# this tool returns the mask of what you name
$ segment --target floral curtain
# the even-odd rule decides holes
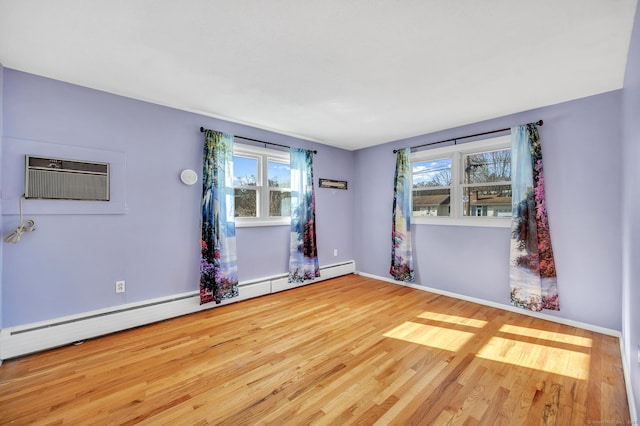
[[[536,124],[528,124],[512,128],[512,221],[510,251],[510,267],[511,303],[516,306],[538,312],[543,309],[559,310],[556,273],[545,201],[545,189],[541,146]]]
[[[320,276],[316,242],[315,215],[315,198],[313,180],[313,151],[291,148],[290,155],[291,187],[291,235],[289,269],[289,282],[303,282]]]
[[[394,184],[393,218],[392,225],[392,249],[390,273],[396,281],[414,282],[414,273],[412,255],[410,227],[410,222],[412,211],[412,194],[411,181],[410,148],[406,148],[397,151],[396,166]]]
[[[203,177],[201,239],[201,257],[200,298],[201,304],[213,301],[220,303],[222,299],[238,296],[238,289],[234,203],[233,172],[233,135],[205,129],[205,136],[203,158]]]

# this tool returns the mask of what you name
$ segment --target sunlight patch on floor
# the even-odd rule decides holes
[[[585,353],[550,346],[518,341],[511,339],[499,337],[492,337],[487,344],[482,347],[476,355],[480,358],[543,371],[584,380],[588,380],[590,355]]]
[[[508,324],[504,324],[499,330],[500,332],[513,334],[547,340],[550,341],[586,347],[588,348],[592,347],[592,339],[585,337],[578,336],[556,332],[551,332],[528,327],[524,327]]]
[[[472,318],[462,317],[454,315],[432,312],[426,311],[417,316],[420,318],[422,318],[435,321],[451,323],[452,324],[470,326],[468,327],[482,328],[487,325],[487,321]]]
[[[422,345],[436,348],[455,352],[461,349],[474,334],[473,333],[433,326],[408,321],[384,334],[384,336]]]

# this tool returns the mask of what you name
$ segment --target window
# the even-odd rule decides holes
[[[413,212],[413,216],[449,216],[451,212],[450,209],[451,187],[451,158],[438,158],[429,160],[412,163]]]
[[[249,226],[286,225],[290,223],[290,167],[289,152],[273,150],[235,143],[234,148],[234,181],[236,225],[240,227]]]
[[[412,187],[413,223],[419,223],[476,226],[510,226],[511,210],[511,162],[510,135],[485,140],[412,153]]]
[[[493,150],[463,155],[462,159],[463,171],[463,216],[477,216],[498,217],[511,216],[511,153],[510,149]]]

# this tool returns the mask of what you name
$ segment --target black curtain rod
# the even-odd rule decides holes
[[[241,136],[234,135],[234,138],[238,138],[255,142],[264,144],[268,144],[278,146],[285,148],[291,148],[290,146],[269,142]],[[205,131],[204,127],[200,127],[200,132],[204,132]],[[311,151],[315,154],[317,154],[317,150],[315,150]]]
[[[414,149],[427,146],[444,143],[454,141],[454,144],[456,144],[458,140],[463,139],[486,135],[496,133],[507,131],[511,131],[511,128],[504,128],[502,129],[494,130],[460,137],[443,140],[410,147],[410,149]],[[541,126],[543,125],[543,120],[538,120],[540,121],[535,122],[536,125]],[[397,153],[399,149],[394,149],[392,153]]]

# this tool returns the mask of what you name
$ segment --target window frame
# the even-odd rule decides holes
[[[511,135],[504,135],[476,141],[419,151],[411,154],[410,160],[412,171],[414,163],[447,158],[451,158],[450,214],[449,216],[412,216],[411,220],[413,224],[484,227],[510,228],[511,224],[511,217],[491,217],[463,216],[463,193],[465,185],[463,181],[463,160],[465,155],[505,149],[511,149]],[[411,173],[411,185],[413,198],[413,173]]]
[[[256,186],[238,186],[234,184],[234,193],[236,188],[256,190],[256,199],[257,205],[256,209],[257,217],[235,217],[235,221],[236,227],[282,226],[290,225],[291,219],[289,215],[285,217],[281,216],[275,217],[269,216],[269,210],[270,190],[277,190],[283,192],[291,192],[290,188],[269,187],[268,162],[276,162],[290,165],[290,153],[287,151],[282,151],[259,147],[241,143],[234,143],[233,154],[234,157],[243,157],[257,160],[257,167]]]

